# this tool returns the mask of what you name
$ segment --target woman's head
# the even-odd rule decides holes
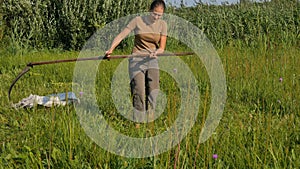
[[[166,6],[164,1],[162,0],[155,0],[151,3],[150,7],[150,11],[152,11],[157,7],[162,7],[164,11],[166,8]]]
[[[154,21],[161,18],[165,10],[166,6],[164,1],[162,0],[154,0],[151,5],[150,8],[151,16],[152,16]]]

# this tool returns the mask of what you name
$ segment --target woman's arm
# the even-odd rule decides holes
[[[154,52],[150,54],[150,58],[151,57],[157,58],[157,54],[163,53],[165,49],[166,45],[167,37],[166,35],[161,35],[160,40],[160,44],[158,49]]]
[[[113,41],[109,50],[105,52],[105,56],[108,57],[110,57],[110,53],[111,55],[113,51],[119,44],[131,31],[129,28],[125,28],[122,32],[115,37]]]
[[[161,35],[160,40],[160,45],[157,51],[157,53],[163,53],[165,49],[166,45],[167,37],[166,35]]]

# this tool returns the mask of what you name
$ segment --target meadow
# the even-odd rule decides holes
[[[238,49],[230,47],[219,51],[226,72],[227,86],[227,102],[219,125],[213,135],[204,143],[198,144],[199,134],[206,114],[209,101],[209,81],[205,73],[199,74],[200,81],[207,86],[201,84],[200,93],[203,98],[196,124],[180,144],[169,151],[151,158],[133,159],[115,155],[104,150],[96,144],[86,135],[81,126],[73,106],[46,108],[36,107],[32,109],[21,109],[17,110],[13,108],[7,98],[7,92],[12,80],[23,68],[24,64],[32,60],[50,60],[54,58],[73,58],[78,56],[78,52],[34,52],[24,56],[8,56],[1,60],[1,154],[0,167],[5,168],[152,168],[296,168],[300,166],[298,158],[300,150],[299,125],[299,99],[300,71],[298,67],[300,63],[300,52],[298,48],[272,50],[264,53],[259,52],[254,49]],[[46,95],[57,92],[71,91],[73,62],[60,64],[35,67],[17,83],[12,92],[12,102],[16,102],[30,94]],[[155,121],[149,124],[142,125],[140,129],[136,129],[133,122],[125,121],[117,113],[113,105],[109,102],[103,104],[103,112],[110,124],[123,133],[128,135],[144,133],[149,133],[149,126],[154,126],[154,132],[160,132],[166,129],[163,121]],[[162,88],[169,94],[168,99],[175,102],[178,96],[172,92],[167,91],[173,88],[171,79],[162,75]],[[176,108],[167,105],[165,119],[169,119],[168,123],[172,123],[172,119],[176,116]],[[110,61],[107,65],[107,71],[113,71],[120,61]],[[111,76],[104,73],[99,73],[100,81],[109,81]],[[109,94],[102,94],[100,99],[109,100]],[[214,159],[212,154],[217,154],[218,158]]]
[[[227,99],[222,117],[212,136],[202,144],[198,142],[201,130],[207,117],[211,100],[211,91],[210,80],[203,65],[194,57],[180,57],[191,69],[199,83],[198,87],[200,95],[199,111],[195,124],[186,137],[170,150],[156,156],[144,158],[129,158],[110,153],[95,143],[86,133],[83,128],[73,105],[47,108],[36,106],[31,109],[14,109],[11,105],[32,94],[45,95],[60,92],[72,91],[73,70],[76,63],[65,63],[37,66],[33,68],[18,81],[11,94],[12,99],[8,100],[8,89],[13,80],[28,62],[76,58],[79,54],[77,41],[67,42],[71,46],[64,46],[63,42],[56,39],[60,44],[58,48],[52,48],[54,44],[50,34],[49,46],[45,45],[37,36],[29,41],[23,41],[26,37],[26,33],[21,37],[15,37],[9,38],[4,35],[0,50],[0,85],[0,168],[101,168],[105,169],[124,168],[276,168],[300,168],[300,142],[300,75],[299,20],[294,19],[300,17],[289,11],[299,12],[299,3],[296,7],[280,8],[285,15],[278,15],[274,13],[276,3],[268,5],[256,5],[247,8],[252,12],[246,12],[247,7],[209,7],[201,6],[191,9],[173,10],[174,14],[178,14],[202,28],[215,46],[223,65],[226,77],[227,91]],[[153,122],[144,124],[137,129],[134,122],[124,119],[118,112],[113,104],[109,90],[114,71],[123,59],[101,62],[97,76],[96,86],[97,102],[106,121],[114,128],[125,135],[140,137],[157,135],[167,130],[179,113],[176,105],[180,104],[180,96],[173,78],[165,72],[161,72],[161,88],[166,94],[168,101],[162,116]],[[212,18],[206,20],[194,19],[201,16],[188,18],[188,11],[193,11],[197,14],[197,9],[203,12],[210,9]],[[189,51],[182,44],[171,39],[166,47],[170,51]],[[214,27],[216,20],[224,11],[229,15],[239,17],[232,20],[222,19],[223,27]],[[115,54],[128,54],[130,49],[124,45],[117,49]],[[287,25],[280,29],[273,22],[280,17],[279,26]],[[75,93],[78,98],[83,99],[89,95]],[[262,7],[267,15],[260,15],[257,10],[262,12]],[[289,3],[282,3],[277,6],[286,7]],[[255,20],[243,20],[248,17],[258,18]],[[74,34],[66,34],[70,41]],[[204,28],[204,23],[211,26]],[[113,138],[107,142],[115,142]],[[273,23],[269,28],[267,23]],[[238,16],[235,12],[242,12]],[[260,28],[258,31],[255,25]]]

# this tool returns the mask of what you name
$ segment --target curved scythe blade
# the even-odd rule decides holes
[[[16,78],[14,80],[10,86],[8,93],[8,99],[10,100],[12,98],[10,97],[11,91],[13,87],[20,78],[31,69],[29,68],[33,66],[27,66],[21,71],[23,72],[20,72]]]

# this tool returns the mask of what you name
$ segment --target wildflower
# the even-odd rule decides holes
[[[282,82],[283,80],[283,78],[281,76],[279,79],[279,82]]]
[[[79,95],[82,96],[83,94],[82,90],[80,93],[79,91]]]
[[[217,154],[213,154],[212,158],[213,156],[213,159],[217,159],[218,157],[218,155]]]
[[[177,69],[175,67],[173,70],[174,73],[177,73]]]

